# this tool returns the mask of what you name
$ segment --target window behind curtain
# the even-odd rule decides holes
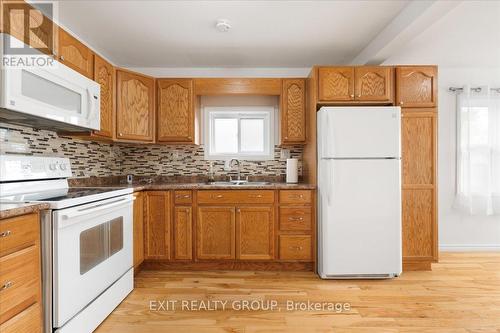
[[[457,195],[456,206],[467,213],[473,215],[495,215],[500,214],[500,94],[484,86],[478,93],[467,88],[457,97]]]

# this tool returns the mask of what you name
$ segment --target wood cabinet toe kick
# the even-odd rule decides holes
[[[316,225],[315,220],[315,190],[238,189],[212,190],[201,190],[144,191],[144,212],[133,214],[138,219],[143,218],[144,228],[144,261],[140,267],[151,269],[190,269],[194,270],[211,269],[266,270],[294,270],[313,271],[315,266]]]

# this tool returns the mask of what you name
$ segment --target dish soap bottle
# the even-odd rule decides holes
[[[210,182],[214,182],[215,180],[214,163],[215,162],[211,161],[209,163],[208,180]]]

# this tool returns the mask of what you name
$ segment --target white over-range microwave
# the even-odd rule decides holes
[[[90,130],[100,130],[100,88],[99,84],[54,59],[55,65],[48,67],[21,67],[5,66],[1,69],[0,88],[0,120],[5,122],[55,130],[75,131]]]

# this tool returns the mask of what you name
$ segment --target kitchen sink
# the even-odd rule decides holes
[[[216,181],[212,182],[207,182],[208,185],[213,185],[218,186],[216,185],[223,186],[255,186],[268,185],[272,184],[270,182],[260,181]]]

